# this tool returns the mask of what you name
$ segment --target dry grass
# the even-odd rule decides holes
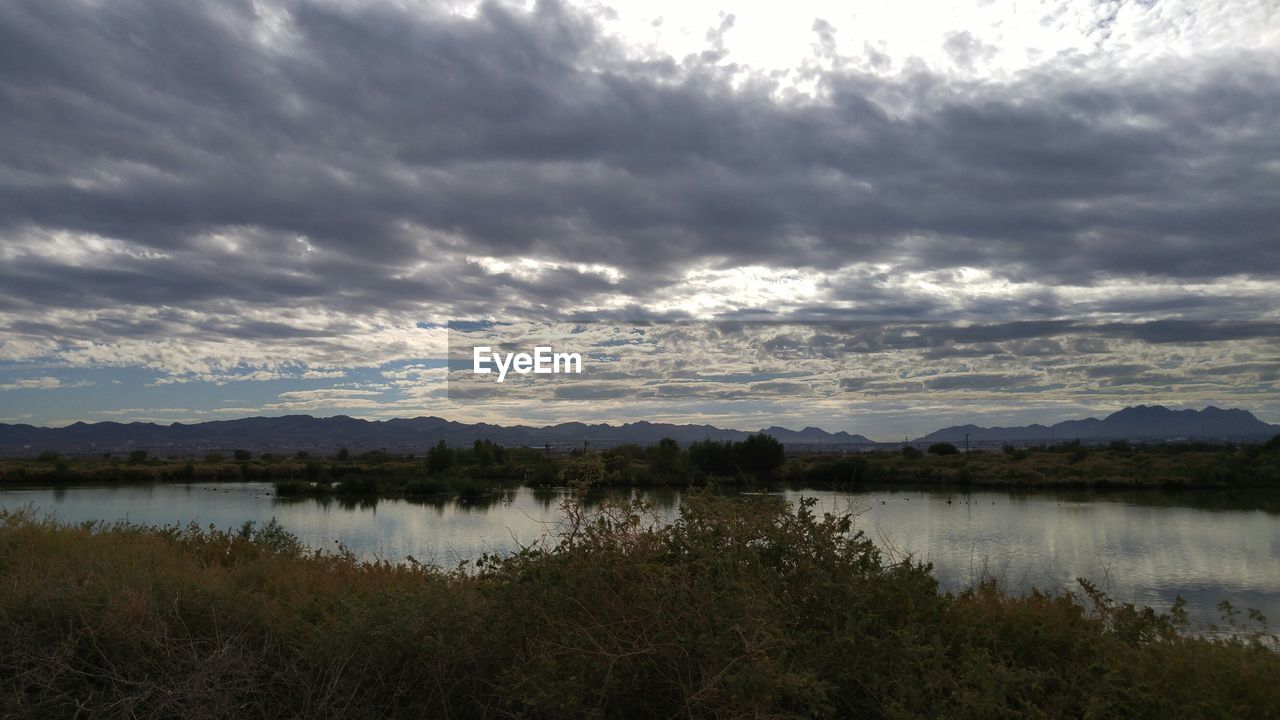
[[[358,562],[350,556],[309,554],[276,527],[226,532],[53,525],[19,514],[0,515],[0,716],[18,718],[83,717],[129,718],[656,717],[974,717],[1275,717],[1280,704],[1280,657],[1255,640],[1210,641],[1180,635],[1175,618],[1112,603],[1101,597],[1009,596],[988,585],[958,596],[940,595],[927,567],[886,563],[846,516],[820,516],[769,497],[738,501],[697,494],[669,528],[650,522],[642,505],[614,505],[590,512],[567,502],[568,530],[557,545],[456,569]]]

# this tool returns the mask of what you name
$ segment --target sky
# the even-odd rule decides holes
[[[12,0],[0,5],[0,422],[60,425],[80,420],[181,422],[291,413],[521,422],[666,420],[747,428],[816,425],[885,439],[926,432],[949,420],[1006,425],[1104,414],[1132,403],[1242,407],[1280,423],[1280,2],[1268,2],[540,2]],[[840,368],[796,368],[826,355],[756,357],[741,382],[774,382],[773,397],[697,392],[647,401],[458,403],[442,387],[450,320],[597,322],[643,320],[878,323],[881,341],[837,342]],[[803,371],[828,383],[820,401],[765,375]]]

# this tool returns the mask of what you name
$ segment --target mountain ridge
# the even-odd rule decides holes
[[[1124,408],[1101,419],[1092,417],[1078,420],[1068,420],[1050,425],[1037,424],[1007,427],[982,427],[970,424],[946,427],[917,438],[916,442],[963,442],[967,433],[969,442],[985,442],[1006,441],[1014,442],[1124,439],[1135,440],[1211,439],[1226,440],[1265,438],[1280,433],[1280,425],[1266,424],[1248,411],[1237,408],[1224,409],[1210,405],[1201,410],[1173,410],[1162,405],[1138,405]]]
[[[653,444],[668,436],[683,444],[705,439],[742,440],[753,432],[709,425],[658,423],[643,421],[620,424],[569,422],[538,427],[527,425],[500,426],[488,423],[462,423],[434,416],[368,420],[342,415],[319,418],[308,415],[262,416],[194,423],[78,422],[57,429],[23,424],[0,424],[0,452],[26,454],[50,451],[86,453],[142,449],[180,451],[228,450],[241,448],[258,451],[334,450],[344,446],[353,451],[384,449],[402,452],[419,452],[441,440],[451,445],[468,444],[478,439],[489,439],[504,445],[579,447],[585,443],[599,448],[627,443]],[[831,433],[812,427],[797,431],[775,426],[764,430],[786,444],[794,446],[823,445],[874,445],[870,438],[845,432]]]
[[[700,440],[741,440],[753,432],[704,424],[656,423],[644,420],[621,424],[569,422],[543,426],[464,423],[434,416],[369,420],[342,415],[319,418],[308,415],[263,416],[192,423],[103,422],[89,423],[81,421],[55,429],[24,424],[0,424],[0,453],[30,455],[49,450],[71,453],[113,452],[136,449],[164,452],[228,451],[239,447],[253,451],[333,451],[343,446],[355,451],[382,449],[398,452],[420,452],[442,439],[450,445],[469,444],[477,439],[489,439],[508,446],[605,447],[626,443],[651,444],[669,436],[684,445]],[[1209,406],[1201,410],[1172,410],[1162,405],[1126,407],[1101,419],[1093,417],[1047,425],[981,427],[973,424],[945,427],[914,439],[912,443],[956,442],[984,443],[1007,442],[1097,441],[1111,439],[1148,440],[1206,439],[1225,440],[1264,439],[1280,433],[1280,425],[1266,424],[1247,410]],[[833,433],[814,426],[793,430],[775,425],[759,430],[794,448],[895,446],[899,443],[877,443],[862,435],[841,431]]]

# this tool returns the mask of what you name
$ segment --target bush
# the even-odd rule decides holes
[[[724,477],[747,475],[760,479],[771,479],[773,472],[785,462],[785,451],[783,445],[773,437],[763,434],[752,434],[742,441],[727,441],[705,440],[692,443],[688,450],[689,459],[693,467],[706,474]]]
[[[436,445],[430,448],[427,453],[427,468],[430,473],[437,474],[443,472],[454,465],[455,459],[455,454],[453,450],[447,446],[444,440],[439,440]]]
[[[313,494],[318,490],[312,483],[300,480],[288,480],[284,481],[277,481],[274,485],[275,491],[278,496],[286,497],[295,496],[304,496]]]
[[[863,459],[845,457],[835,460],[814,463],[806,470],[803,476],[804,481],[810,485],[819,486],[857,485],[871,480],[869,463]]]
[[[681,473],[682,469],[681,456],[681,450],[676,440],[669,438],[662,438],[658,444],[646,450],[641,450],[646,457],[650,469],[655,475],[663,477],[674,477]]]
[[[238,462],[246,462],[252,459],[252,455],[248,450],[242,449],[236,449],[233,453],[234,460]]]
[[[403,493],[406,495],[417,496],[439,494],[447,491],[449,487],[444,483],[436,480],[422,479],[415,479],[406,483],[403,488]]]
[[[954,455],[959,453],[958,449],[954,444],[947,442],[932,443],[928,448],[928,453],[941,456]]]
[[[334,488],[334,493],[345,494],[368,495],[378,494],[379,486],[377,479],[372,477],[364,476],[359,476],[355,477],[347,477],[338,482]]]
[[[307,480],[314,482],[321,480],[324,473],[324,464],[315,460],[308,460],[304,467],[304,474]]]
[[[762,433],[750,435],[739,444],[735,443],[734,449],[744,470],[749,473],[761,479],[770,479],[774,471],[785,462],[785,450],[781,442],[771,436]]]
[[[1002,446],[1002,453],[1014,460],[1023,460],[1029,457],[1030,452],[1029,449],[1021,448],[1011,444],[1006,444]]]
[[[922,458],[924,453],[914,446],[903,446],[901,453],[904,458],[911,459]]]

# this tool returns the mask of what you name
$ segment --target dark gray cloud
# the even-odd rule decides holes
[[[970,373],[929,379],[924,382],[925,387],[932,390],[1010,390],[1015,389],[1026,390],[1029,385],[1043,384],[1044,379],[1042,376],[1026,373],[1001,374],[991,373]]]
[[[0,10],[0,62],[5,96],[3,221],[10,231],[23,225],[81,229],[159,247],[182,246],[201,229],[238,225],[302,234],[360,258],[387,263],[420,259],[422,245],[402,223],[460,233],[474,251],[579,257],[634,266],[667,266],[714,254],[787,265],[905,253],[894,241],[912,232],[939,238],[907,253],[927,267],[1000,260],[1031,274],[1143,272],[1198,278],[1276,266],[1275,170],[1266,165],[1280,153],[1274,122],[1280,111],[1274,58],[1245,58],[1195,73],[1136,78],[1076,78],[1047,71],[1001,88],[950,87],[928,76],[907,83],[856,74],[831,74],[832,105],[786,106],[755,90],[734,91],[706,72],[672,80],[673,68],[632,63],[595,35],[590,20],[548,3],[528,17],[488,4],[474,20],[375,6],[358,10],[291,2],[292,39],[282,45],[252,40],[260,23],[250,3],[160,3],[132,0],[106,5],[20,0]],[[909,100],[910,113],[890,113],[877,99],[893,94]],[[99,188],[71,182],[100,176]]]
[[[1148,365],[1142,364],[1128,363],[1126,364],[1105,364],[1082,368],[1087,377],[1093,379],[1103,379],[1123,377],[1134,377],[1155,369]]]
[[[0,303],[5,336],[91,342],[115,338],[219,337],[229,341],[291,340],[323,349],[366,313],[439,316],[681,316],[661,301],[672,295],[727,298],[713,312],[729,317],[1025,319],[960,327],[873,327],[821,337],[775,338],[764,347],[781,355],[792,340],[816,356],[919,349],[930,359],[1107,351],[1085,332],[1059,342],[1077,324],[1128,312],[1204,322],[1116,325],[1115,334],[1146,342],[1209,342],[1277,335],[1275,326],[1244,321],[1275,317],[1274,288],[1280,288],[1280,205],[1275,201],[1280,144],[1280,68],[1275,53],[1245,53],[1103,76],[1052,62],[1005,82],[964,82],[922,67],[892,77],[863,73],[842,62],[815,72],[822,97],[793,102],[765,75],[743,82],[724,65],[731,14],[708,33],[708,53],[683,59],[638,56],[602,33],[590,15],[549,2],[528,13],[484,3],[474,17],[381,4],[120,1],[15,0],[0,6],[0,261],[5,277]],[[812,292],[787,306],[687,275],[689,269],[731,269],[754,265],[815,278]],[[981,63],[990,50],[962,32],[946,42],[955,64]],[[834,58],[836,26],[817,22],[819,57]],[[270,313],[305,308],[334,316],[314,325]],[[1058,286],[1111,288],[1078,300]],[[1020,283],[1016,293],[985,292],[982,282]],[[1161,292],[1125,292],[1145,283]]]

